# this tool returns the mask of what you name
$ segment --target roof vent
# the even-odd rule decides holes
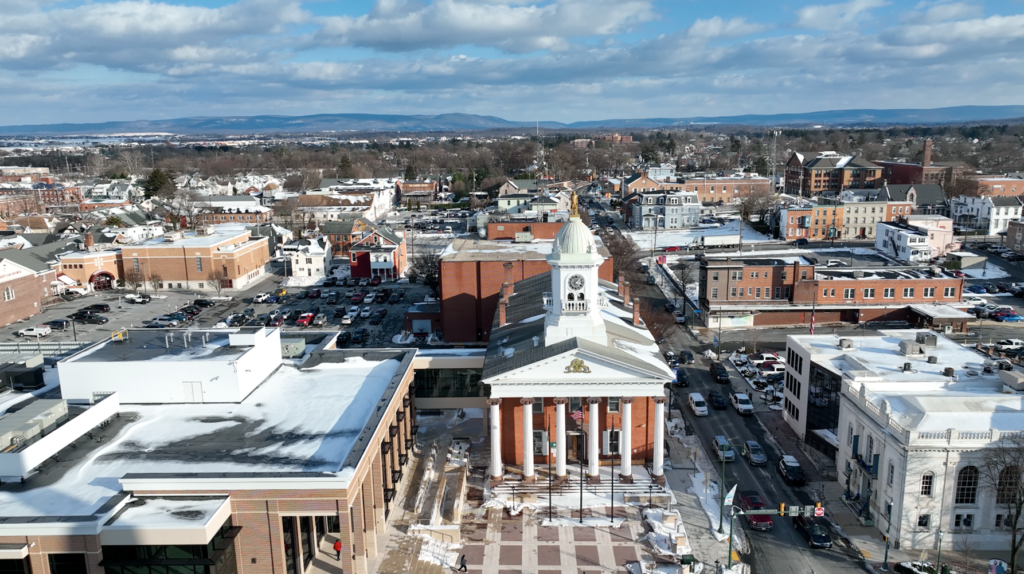
[[[909,362],[907,362],[903,364],[903,372],[908,372],[912,371],[912,364]]]
[[[947,367],[943,369],[943,376],[949,377],[953,377],[955,373],[955,369],[951,367]]]
[[[932,355],[933,356],[928,356],[927,361],[930,364],[937,364],[937,357]]]
[[[916,333],[916,342],[926,348],[933,348],[937,346],[937,336],[933,334],[922,332]]]
[[[853,348],[853,340],[848,338],[844,338],[839,340],[839,348],[844,349],[849,349]]]
[[[864,277],[864,271],[862,270],[857,270],[853,271],[853,277],[859,279]]]

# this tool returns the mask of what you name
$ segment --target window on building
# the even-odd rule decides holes
[[[755,298],[760,298],[761,296],[761,288],[759,287],[758,286],[755,290]]]
[[[928,529],[930,521],[930,515],[926,514],[923,515],[919,515],[918,520],[918,527],[922,529]]]
[[[954,518],[954,528],[957,529],[967,530],[971,530],[973,526],[973,522],[974,514],[956,514]]]
[[[954,504],[976,504],[977,497],[979,473],[977,468],[973,466],[966,466],[958,472],[956,483]]]
[[[783,288],[784,292],[783,298],[787,299],[790,297],[791,291],[791,287],[787,286]]]
[[[944,297],[949,298],[955,297],[956,295],[956,288],[952,287],[945,287],[943,293]]]
[[[915,289],[913,288],[904,288],[903,291],[903,298],[913,298]]]
[[[133,258],[133,269],[136,273],[140,271],[138,258]]]
[[[196,257],[196,268],[197,272],[202,272],[202,261],[201,257]]]
[[[830,289],[830,294],[829,296],[834,298],[836,295],[834,287],[833,289]]]
[[[718,288],[712,288],[711,291],[711,299],[717,299],[718,297]]]
[[[996,504],[1012,504],[1017,498],[1017,494],[1020,487],[1020,482],[1021,468],[1010,466],[1005,468],[1000,472],[997,483],[996,494]]]
[[[538,398],[534,398],[534,402],[532,406],[532,410],[533,414],[543,414],[544,404],[544,399],[539,397]]]
[[[620,410],[620,398],[616,397],[609,397],[607,400],[607,412],[612,413],[618,413]]]
[[[863,297],[866,299],[873,299],[875,296],[875,289],[873,288],[867,288],[863,289]]]
[[[779,299],[781,296],[781,288],[779,287],[775,287],[774,297],[775,299]]]
[[[13,288],[8,286],[4,291],[4,301],[11,301],[15,299],[15,292]]]
[[[719,281],[719,272],[713,272],[712,275],[712,281]]]
[[[48,555],[51,574],[87,574],[88,570],[86,566],[85,554],[75,553],[69,553],[67,554],[50,554]]]
[[[853,288],[845,288],[844,291],[844,296],[843,294],[844,299],[853,299],[855,296],[855,289]]]
[[[934,476],[932,472],[927,472],[922,475],[921,479],[920,488],[920,495],[922,496],[931,497],[934,481]]]
[[[934,287],[930,287],[928,288],[924,288],[923,291],[923,295],[925,298],[929,298],[934,297],[935,293],[935,289]]]
[[[895,475],[895,467],[894,463],[890,461],[888,465],[887,480],[887,485],[892,486],[894,481]]]
[[[826,288],[824,288],[822,292],[822,296],[823,298],[828,297],[828,289]]]
[[[753,290],[753,288],[749,287],[747,289],[747,297],[752,296]]]
[[[890,299],[894,298],[895,290],[895,288],[884,288],[883,291],[883,298]]]
[[[802,280],[806,280],[807,278],[807,272],[806,270],[802,270],[800,279]]]
[[[732,297],[736,297],[737,295],[737,289],[734,287],[732,287],[731,290],[731,295]]]

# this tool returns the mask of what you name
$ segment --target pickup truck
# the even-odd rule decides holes
[[[1020,349],[1024,348],[1024,340],[1016,339],[1005,339],[996,343],[995,348],[1002,351]]]
[[[143,294],[128,294],[123,297],[126,302],[132,304],[145,304],[151,302],[151,297],[147,295]]]
[[[20,337],[43,337],[49,335],[52,331],[51,327],[44,325],[39,325],[27,328],[17,331],[16,335]]]

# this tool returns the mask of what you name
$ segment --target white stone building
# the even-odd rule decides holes
[[[1002,371],[987,358],[932,331],[892,330],[873,337],[837,338],[831,335],[800,335],[787,337],[786,420],[811,447],[834,452],[840,482],[861,522],[875,527],[903,550],[936,549],[941,543],[943,550],[1002,550],[1009,547],[1006,504],[997,504],[994,490],[984,477],[981,451],[1000,446],[1000,438],[1024,433],[1024,406],[1021,395],[1023,371]],[[887,520],[891,509],[891,530]]]
[[[324,278],[330,269],[330,262],[332,258],[332,250],[329,238],[325,235],[314,239],[302,239],[290,244],[283,246],[282,250],[289,259],[288,275],[298,277],[309,277]]]
[[[987,235],[995,235],[1006,231],[1010,221],[1020,221],[1022,216],[1021,202],[1015,197],[993,196],[962,196],[952,201],[951,208],[952,218],[957,226],[985,231]]]

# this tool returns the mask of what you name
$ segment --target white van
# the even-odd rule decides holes
[[[701,393],[689,393],[689,405],[695,416],[708,416],[708,406]]]

